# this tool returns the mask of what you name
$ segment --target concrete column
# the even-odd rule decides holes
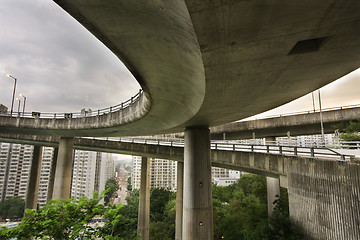
[[[73,155],[73,151],[74,139],[67,137],[61,137],[59,142],[59,146],[55,174],[53,192],[53,199],[67,199],[70,197],[71,183],[72,171]]]
[[[175,225],[176,223],[175,232],[175,240],[181,240],[182,238],[182,233],[183,213],[183,185],[184,167],[184,163],[178,161],[177,164],[177,183],[176,202],[176,218]]]
[[[138,219],[137,234],[141,236],[141,240],[148,240],[149,238],[149,233],[150,211],[150,159],[146,157],[142,157],[141,170],[140,187],[139,200]]]
[[[203,240],[213,239],[213,219],[212,196],[211,160],[210,157],[210,132],[208,128],[187,128],[185,131],[184,166],[184,181],[183,204],[183,229],[182,238],[188,240]]]
[[[50,175],[49,177],[48,192],[47,201],[51,200],[53,196],[53,191],[55,175],[56,168],[57,162],[58,148],[54,148],[52,160],[51,167]]]
[[[279,179],[275,178],[268,177],[266,178],[267,182],[267,195],[268,213],[269,218],[272,214],[274,210],[275,205],[272,203],[279,198],[275,196],[277,195],[280,196],[280,184]]]
[[[268,177],[266,178],[267,182],[267,196],[268,214],[269,218],[272,214],[274,210],[275,205],[272,203],[279,197],[275,197],[280,195],[280,184],[279,179],[270,177]],[[266,137],[265,139],[265,143],[274,144],[276,140],[276,138],[274,137]]]
[[[26,197],[25,205],[25,209],[37,209],[37,205],[39,189],[40,175],[41,166],[42,152],[42,147],[40,146],[34,146],[32,161],[30,171],[28,186]]]

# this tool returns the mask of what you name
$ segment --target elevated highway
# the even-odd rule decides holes
[[[270,177],[280,178],[280,176],[287,176],[287,163],[293,159],[303,161],[307,159],[333,161],[338,161],[345,164],[351,162],[358,162],[358,159],[351,155],[343,155],[331,149],[319,147],[286,146],[269,144],[249,144],[233,141],[212,141],[211,150],[212,166],[248,172]],[[125,154],[172,160],[184,162],[184,143],[183,139],[156,138],[136,138],[110,139],[74,138],[74,149],[89,151],[95,151],[121,154]],[[28,144],[39,146],[59,147],[59,137],[43,136],[11,135],[0,135],[0,142]]]
[[[280,137],[289,135],[293,136],[319,134],[321,133],[320,121],[320,112],[308,111],[310,112],[295,113],[260,119],[230,123],[210,128],[212,139],[238,139],[263,138],[271,136],[274,137]],[[339,107],[335,109],[325,109],[322,112],[322,116],[324,131],[326,133],[333,133],[337,129],[336,124],[342,123],[348,121],[360,119],[360,106],[356,105],[352,106]]]

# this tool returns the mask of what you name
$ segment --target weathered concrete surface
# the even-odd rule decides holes
[[[150,213],[150,159],[146,157],[142,157],[141,166],[140,190],[139,195],[139,203],[138,216],[137,233],[140,237],[141,235],[141,240],[147,240],[149,239],[149,235]]]
[[[177,180],[176,199],[176,207],[175,234],[175,240],[182,240],[182,236],[183,212],[183,188],[184,168],[184,163],[178,161],[177,164]]]
[[[73,154],[74,138],[67,138],[63,137],[65,138],[60,138],[59,142],[58,153],[55,172],[53,191],[52,195],[53,199],[66,199],[70,198],[71,184],[72,175],[73,159]]]
[[[285,157],[281,155],[258,153],[218,150],[211,150],[211,162],[212,166],[248,172],[262,175],[277,178],[281,175],[286,175],[286,161],[293,157]],[[184,161],[184,148],[182,147],[156,145],[148,144],[132,143],[92,139],[74,138],[74,149],[93,151],[135,155],[147,157],[161,158],[178,161]],[[57,147],[60,138],[56,137],[36,136],[16,135],[0,134],[0,141],[4,142],[28,144],[36,145]]]
[[[344,164],[332,161],[312,161],[308,159],[291,159],[288,163],[288,190],[289,198],[290,216],[305,229],[306,233],[316,239],[322,240],[335,239],[347,240],[360,239],[360,163],[352,162]]]
[[[284,116],[272,118],[230,123],[210,128],[212,139],[223,139],[225,134],[225,139],[246,139],[253,138],[253,133],[258,138],[272,136],[276,137],[283,136],[287,136],[288,131],[293,136],[300,135],[321,134],[319,111],[315,113],[300,114],[289,116]],[[333,125],[345,121],[360,119],[360,107],[355,108],[341,109],[337,110],[327,111],[322,112],[325,133],[334,133],[335,129]]]
[[[214,238],[213,227],[213,216],[212,193],[211,159],[210,138],[210,130],[207,128],[187,128],[185,132],[184,163],[183,210],[182,238],[189,240],[210,240]]]
[[[42,153],[42,147],[40,146],[34,146],[32,162],[31,163],[28,186],[27,188],[25,202],[25,209],[37,209],[38,194],[39,190],[40,176],[41,165]]]
[[[188,0],[158,1],[136,1],[114,0],[103,1],[87,0],[56,0],[55,2],[70,14],[109,48],[128,67],[151,100],[151,106],[145,106],[137,118],[132,118],[133,114],[121,116],[117,114],[97,120],[92,119],[80,121],[56,120],[50,122],[35,120],[0,119],[0,131],[15,131],[30,134],[48,134],[62,136],[103,136],[152,135],[162,133],[180,132],[190,126],[214,126],[242,119],[276,107],[308,93],[360,67],[360,42],[357,38],[360,34],[360,4],[358,0],[336,1],[331,0],[315,1],[310,0],[278,1],[206,1]]]

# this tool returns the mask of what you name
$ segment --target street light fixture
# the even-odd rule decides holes
[[[323,118],[322,113],[321,100],[320,89],[318,90],[319,104],[320,116],[321,132],[322,142],[324,146],[325,144],[325,138],[324,133]]]
[[[11,75],[9,74],[7,74],[7,77],[12,78],[15,80],[14,84],[14,88],[12,98],[11,111],[11,115],[12,117],[13,109],[14,100],[16,85],[17,79]]]
[[[20,108],[21,100],[18,98],[15,99],[18,100],[18,116],[20,116]]]
[[[23,111],[23,115],[24,117],[25,108],[26,100],[26,96],[24,96],[24,95],[20,93],[20,96],[24,98]]]

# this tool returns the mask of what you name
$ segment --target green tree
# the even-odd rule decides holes
[[[6,199],[5,201],[1,202],[0,203],[0,217],[4,219],[13,219],[22,218],[24,214],[25,202],[23,199],[19,198],[12,198],[10,199]]]
[[[105,194],[104,200],[105,204],[108,204],[116,191],[119,189],[119,186],[115,178],[111,178],[107,180],[105,184],[105,189],[108,191]]]
[[[150,217],[151,221],[158,222],[163,221],[165,217],[165,209],[166,205],[171,199],[175,199],[176,195],[172,192],[164,188],[154,188],[156,189],[151,189],[150,196]]]
[[[102,197],[95,193],[94,194],[94,198],[90,199],[83,197],[79,200],[70,199],[66,200],[60,199],[56,200],[52,200],[42,208],[37,211],[33,209],[26,209],[27,216],[23,218],[22,222],[14,229],[0,229],[0,235],[3,238],[32,239],[34,238],[45,239],[92,239],[97,235],[98,230],[90,227],[88,225],[95,215],[104,215],[104,206],[98,203]]]
[[[266,181],[264,177],[257,175],[248,174],[243,176],[235,183],[226,187],[213,186],[214,227],[214,239],[254,239],[267,239],[268,229],[267,204],[266,189]]]
[[[360,141],[360,119],[357,120],[347,121],[346,121],[336,124],[332,126],[334,129],[338,129],[340,133],[340,139],[344,141]]]
[[[274,201],[275,205],[274,211],[270,219],[270,223],[272,227],[270,229],[270,239],[279,240],[294,240],[305,239],[305,235],[301,227],[297,225],[294,221],[291,220],[289,213],[289,205],[287,189],[281,187],[280,191],[280,195],[278,199]],[[306,239],[309,239],[308,236]]]
[[[131,178],[130,176],[127,180],[127,190],[131,192],[132,191]]]
[[[100,236],[106,239],[124,239],[128,240],[137,239],[137,219],[139,198],[139,194],[138,190],[134,190],[128,198],[127,196],[127,205],[125,206],[120,204],[116,206],[112,206],[108,207],[106,212],[103,217],[109,220],[104,225],[100,230]]]

